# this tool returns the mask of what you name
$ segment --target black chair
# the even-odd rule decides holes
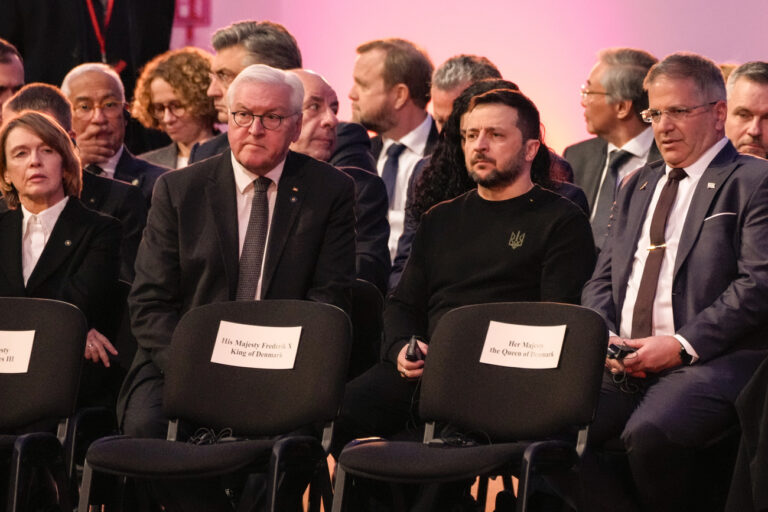
[[[345,313],[334,306],[306,301],[283,300],[216,303],[196,308],[184,314],[173,334],[168,368],[165,374],[164,407],[170,421],[167,440],[149,439],[133,439],[122,436],[104,438],[93,443],[87,452],[81,494],[80,511],[87,512],[92,491],[92,480],[95,473],[139,479],[201,479],[238,474],[267,473],[267,510],[290,510],[287,502],[294,498],[281,496],[279,483],[293,472],[301,474],[292,481],[307,481],[319,472],[322,478],[326,510],[330,505],[332,492],[325,453],[331,441],[332,423],[340,404],[347,367],[351,337],[349,320]],[[221,321],[264,326],[302,326],[301,336],[293,370],[265,370],[211,363],[212,352]],[[200,445],[176,442],[179,420],[192,425],[209,427],[214,430],[230,429],[235,440],[209,445]],[[324,424],[322,443],[314,435],[291,435],[307,426]]]
[[[382,318],[383,300],[382,294],[376,286],[369,282],[361,279],[357,279],[351,289],[352,301],[350,316],[352,322],[353,342],[351,351],[349,368],[347,380],[351,380],[360,375],[377,363],[379,359],[383,322]]]
[[[69,419],[75,410],[87,331],[86,321],[81,311],[73,305],[55,300],[28,298],[0,298],[0,331],[35,331],[27,373],[0,373],[0,434],[0,457],[11,459],[7,507],[9,511],[24,510],[32,496],[32,479],[35,474],[45,474],[50,480],[51,497],[64,510],[71,510],[74,503],[67,473],[67,464],[63,444],[68,443],[67,430]],[[17,432],[29,432],[22,435]]]
[[[387,441],[379,438],[351,442],[342,450],[337,467],[334,512],[342,511],[347,475],[389,482],[410,483],[454,482],[482,477],[478,493],[481,509],[485,509],[487,477],[498,475],[519,476],[517,511],[526,510],[530,494],[529,485],[534,475],[571,467],[578,461],[586,445],[587,427],[593,418],[598,398],[607,342],[607,329],[601,317],[591,310],[577,306],[549,303],[498,303],[461,307],[448,312],[438,323],[431,340],[421,384],[420,416],[427,421],[424,443]],[[490,321],[527,325],[567,325],[558,367],[554,369],[524,369],[484,364],[479,361]],[[435,439],[435,421],[487,442],[466,446]],[[577,440],[565,441],[570,437],[562,434],[573,434]]]

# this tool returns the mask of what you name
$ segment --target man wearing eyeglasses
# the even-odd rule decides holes
[[[154,184],[158,177],[168,170],[145,161],[132,155],[124,145],[125,128],[128,114],[125,108],[125,95],[123,85],[117,73],[107,65],[99,63],[86,63],[73,68],[64,78],[61,89],[72,105],[73,111],[72,125],[84,170],[108,178],[120,180],[139,187],[146,200],[149,208]]]
[[[610,343],[627,345],[636,351],[622,360],[608,359],[597,415],[590,431],[589,445],[597,451],[610,439],[619,437],[625,446],[637,495],[632,496],[628,486],[590,456],[584,463],[585,497],[599,497],[600,503],[587,504],[584,510],[708,510],[725,498],[729,477],[714,478],[714,499],[700,508],[702,493],[694,489],[697,451],[716,443],[737,421],[732,403],[768,350],[768,162],[738,153],[725,135],[726,95],[722,74],[712,61],[691,53],[675,53],[652,67],[644,81],[650,105],[641,115],[651,126],[663,160],[644,166],[625,180],[618,193],[612,225],[592,278],[585,287],[581,302],[604,316],[611,334]],[[716,490],[719,479],[725,485],[720,496]]]
[[[596,247],[600,250],[604,243],[612,205],[618,185],[628,173],[647,163],[661,158],[653,140],[652,130],[641,120],[640,112],[647,107],[647,95],[643,88],[643,78],[657,59],[645,51],[631,48],[608,48],[598,53],[598,61],[592,69],[586,82],[581,88],[581,99],[587,131],[597,137],[573,145],[565,149],[564,156],[574,169],[574,182],[584,190],[590,207],[590,216]]]
[[[191,308],[209,303],[232,300],[297,299],[320,301],[349,310],[349,291],[355,275],[354,181],[328,164],[289,150],[290,144],[298,139],[302,124],[303,87],[297,75],[262,65],[252,65],[241,72],[227,91],[229,151],[159,179],[136,263],[136,276],[129,300],[132,329],[139,347],[118,404],[125,434],[140,437],[165,437],[167,422],[162,410],[163,371],[166,367],[171,335],[180,317]]]

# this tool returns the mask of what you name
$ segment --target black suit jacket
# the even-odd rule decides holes
[[[743,349],[754,349],[761,355],[768,346],[768,192],[768,161],[738,154],[729,141],[700,178],[685,220],[675,261],[672,288],[672,302],[675,330],[691,344],[700,357],[699,364],[726,357]],[[602,314],[612,332],[619,332],[622,308],[639,236],[656,184],[663,173],[665,163],[661,161],[645,166],[628,177],[619,191],[614,211],[615,218],[593,276],[584,289],[582,303]],[[723,379],[722,386],[733,386],[729,379]]]
[[[601,174],[606,163],[607,153],[607,142],[598,136],[570,146],[565,149],[563,156],[572,165],[574,176],[574,183],[584,190],[591,212],[599,191]],[[647,160],[649,164],[660,160],[661,156],[655,142],[653,140]]]
[[[337,136],[336,147],[328,162],[337,167],[355,167],[363,169],[372,173],[377,174],[376,161],[371,152],[371,141],[367,132],[363,126],[357,123],[345,122],[340,122],[336,127]]]
[[[390,230],[388,219],[388,200],[385,186],[383,181],[378,175],[356,167],[341,167],[340,170],[350,176],[355,181],[355,199],[356,261],[357,277],[370,282],[377,286],[385,294],[387,287],[387,282],[391,267],[388,245]]]
[[[156,179],[170,169],[152,164],[133,155],[124,147],[123,152],[119,160],[115,170],[114,178],[138,187],[141,191],[146,200],[147,208],[151,206],[151,198]]]
[[[113,218],[88,209],[77,198],[71,197],[60,215],[48,241],[26,285],[23,280],[22,269],[22,242],[21,238],[23,214],[20,208],[0,213],[0,295],[11,297],[30,297],[56,299],[74,304],[83,311],[90,325],[105,333],[111,326],[102,324],[105,318],[111,318],[112,298],[118,277],[120,241],[121,237],[119,222]]]
[[[139,345],[124,391],[129,395],[132,375],[144,365],[153,364],[161,371],[165,368],[171,335],[181,316],[191,308],[209,303],[234,300],[237,288],[239,251],[235,180],[231,163],[231,152],[227,151],[218,157],[193,165],[181,172],[168,173],[158,180],[152,207],[136,261],[136,276],[129,298],[132,328]],[[354,279],[354,184],[350,178],[331,166],[300,154],[289,152],[279,184],[263,272],[262,299],[306,299],[333,304],[349,310],[349,290]]]
[[[83,187],[80,200],[89,208],[106,214],[119,220],[122,225],[122,233],[120,279],[133,282],[135,260],[142,234],[147,218],[147,208],[145,200],[138,188],[120,181],[96,176],[88,172],[83,172]]]

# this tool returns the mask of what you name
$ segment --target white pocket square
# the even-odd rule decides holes
[[[721,212],[708,217],[704,219],[704,222],[720,216],[734,216],[738,214],[735,212]]]

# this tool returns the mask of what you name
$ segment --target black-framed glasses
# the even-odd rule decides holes
[[[178,117],[182,116],[185,112],[187,106],[177,101],[173,101],[166,104],[158,103],[154,103],[149,106],[149,112],[155,119],[162,120],[167,109],[173,116]]]
[[[238,126],[245,127],[250,127],[256,118],[258,118],[263,128],[267,130],[277,130],[285,119],[299,114],[297,113],[290,114],[286,116],[282,116],[274,113],[269,113],[260,115],[245,111],[236,111],[231,113],[233,120]]]
[[[73,107],[73,113],[75,117],[82,119],[90,119],[95,114],[96,110],[101,110],[106,117],[115,118],[121,115],[124,110],[124,103],[116,100],[108,100],[98,104],[91,101],[78,101]]]
[[[586,84],[582,84],[580,87],[580,94],[582,99],[585,100],[591,95],[602,95],[609,96],[610,93],[603,91],[596,91],[590,90]]]
[[[642,119],[647,123],[658,123],[663,115],[667,115],[671,119],[677,121],[681,120],[687,117],[695,110],[705,107],[710,107],[718,103],[718,101],[714,101],[690,107],[672,107],[663,110],[655,109],[647,109],[642,111],[641,114]]]

